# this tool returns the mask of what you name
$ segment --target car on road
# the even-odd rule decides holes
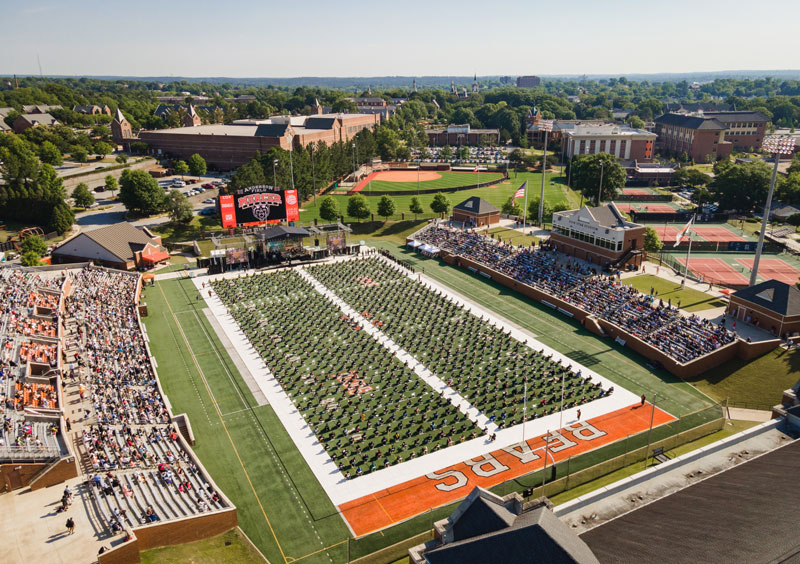
[[[93,192],[98,193],[105,191],[105,186],[98,186],[93,189]]]
[[[199,215],[206,216],[210,216],[218,214],[216,208],[203,208],[199,213]]]
[[[209,198],[205,200],[201,203],[207,204],[211,204],[215,203],[215,199],[213,198]]]

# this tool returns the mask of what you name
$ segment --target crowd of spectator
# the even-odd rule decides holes
[[[478,232],[432,225],[416,235],[416,240],[433,245],[454,255],[474,261],[615,324],[681,363],[689,362],[735,340],[735,332],[696,316],[683,316],[678,308],[655,297],[642,293],[611,275],[606,275],[589,266],[561,254],[546,245],[537,248],[517,247],[497,241]]]

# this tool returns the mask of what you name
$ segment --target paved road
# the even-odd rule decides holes
[[[101,210],[91,210],[76,214],[76,222],[83,231],[89,231],[126,220],[124,206],[115,200],[111,200],[111,192],[104,191],[94,193],[99,208],[110,204],[114,207]],[[203,209],[214,205],[212,204],[204,204],[203,201],[218,196],[218,190],[211,189],[190,197],[190,201],[193,205],[195,215]],[[144,218],[131,223],[137,226],[151,226],[168,222],[168,217]],[[201,182],[177,189],[185,193],[201,184],[223,179],[219,177],[199,177]],[[175,176],[159,179],[159,184],[163,187],[168,187],[172,182],[180,177]]]

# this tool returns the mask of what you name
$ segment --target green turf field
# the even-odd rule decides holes
[[[463,186],[474,185],[495,181],[501,179],[504,175],[500,172],[456,172],[436,171],[442,177],[434,180],[421,181],[419,184],[415,181],[409,182],[392,182],[383,180],[377,179],[371,181],[361,189],[361,193],[368,195],[370,190],[381,191],[407,191],[412,192],[418,189],[423,190],[431,190]]]
[[[439,508],[383,531],[348,543],[348,530],[269,406],[257,406],[205,317],[204,302],[196,300],[197,293],[190,280],[173,279],[148,287],[143,298],[151,314],[144,319],[164,390],[175,413],[188,413],[197,441],[195,451],[216,482],[238,508],[240,526],[271,562],[345,562],[348,549],[353,559],[398,542],[430,528],[432,521],[445,517],[454,507]],[[658,406],[677,416],[687,416],[675,428],[663,429],[660,433],[676,432],[718,416],[719,410],[707,409],[712,403],[707,396],[665,372],[654,373],[646,367],[643,358],[607,340],[600,339],[581,328],[577,323],[486,279],[405,250],[393,241],[418,228],[416,223],[387,224],[387,235],[370,241],[409,261],[433,278],[535,334],[543,342],[637,394],[658,395]],[[572,461],[573,470],[594,465],[623,448],[616,443]],[[526,486],[527,480],[499,485],[495,491],[503,493]]]
[[[493,186],[445,194],[452,207],[472,196],[480,196],[496,207],[500,208],[527,179],[529,201],[539,196],[541,189],[541,173],[516,173],[510,172],[509,184],[501,183]],[[565,179],[556,173],[547,173],[544,199],[552,206],[559,203],[567,204],[572,208],[578,207],[581,200],[580,195],[566,186]],[[411,192],[406,196],[393,196],[392,199],[396,206],[396,212],[389,219],[400,220],[403,214],[406,219],[413,219],[414,215],[409,210],[411,199],[417,195]],[[315,205],[314,200],[304,202],[300,214],[300,221],[307,223],[319,218],[319,196]],[[424,211],[418,218],[431,218],[436,216],[429,207],[435,194],[423,194],[418,196]],[[359,221],[346,215],[348,196],[336,194],[331,196],[337,202],[340,214],[344,214],[346,223],[355,223]],[[360,193],[367,197],[369,206],[376,219],[380,219],[377,213],[378,196],[369,196],[369,190],[366,186]],[[524,200],[518,200],[519,205],[523,205]],[[399,185],[398,183],[386,183],[388,184]]]

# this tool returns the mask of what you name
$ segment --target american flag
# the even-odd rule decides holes
[[[524,197],[526,188],[527,186],[527,181],[525,181],[521,186],[514,194],[512,199],[514,200],[521,197]]]

